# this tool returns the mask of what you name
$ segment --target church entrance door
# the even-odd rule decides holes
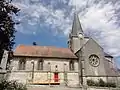
[[[59,78],[58,73],[54,73],[54,82],[58,82],[59,80]]]

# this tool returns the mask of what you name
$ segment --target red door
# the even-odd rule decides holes
[[[54,73],[54,82],[58,82],[59,80],[58,73]]]

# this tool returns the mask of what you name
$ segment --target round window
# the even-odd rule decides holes
[[[93,66],[96,67],[100,64],[100,60],[98,56],[94,54],[90,55],[89,59],[89,63]]]

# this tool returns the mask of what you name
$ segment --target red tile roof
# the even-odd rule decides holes
[[[51,46],[32,46],[22,45],[18,45],[14,52],[14,56],[29,56],[36,57],[34,56],[39,57],[50,57],[65,58],[77,58],[72,51],[68,48],[59,48]]]

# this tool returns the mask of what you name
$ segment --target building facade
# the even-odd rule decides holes
[[[27,46],[21,45],[17,47],[14,58],[11,64],[12,68],[12,72],[10,76],[10,79],[13,80],[13,79],[23,83],[32,83],[36,84],[38,83],[42,85],[45,85],[50,83],[53,84],[67,83],[67,80],[68,78],[72,80],[68,83],[78,83],[78,60],[76,56],[68,49],[64,48],[49,47],[41,46]],[[29,51],[29,53],[25,53],[26,51],[27,48]],[[23,50],[22,54],[20,56],[21,50]],[[36,50],[41,51],[43,52],[36,52]],[[24,55],[26,56],[21,56]],[[20,54],[19,52],[20,50]],[[34,55],[33,53],[34,51]]]
[[[61,48],[46,46],[31,46],[21,45],[17,46],[17,47],[14,52],[14,57],[11,64],[12,69],[9,78],[9,80],[16,80],[23,83],[31,84],[47,85],[51,84],[58,85],[62,84],[67,85],[78,86],[84,84],[82,85],[87,85],[87,80],[91,79],[96,81],[97,80],[101,78],[106,82],[115,82],[119,80],[118,74],[115,68],[114,62],[114,58],[110,55],[104,52],[103,48],[93,39],[91,37],[87,37],[85,36],[83,31],[77,14],[75,14],[74,17],[71,34],[69,34],[68,47],[69,48]]]

